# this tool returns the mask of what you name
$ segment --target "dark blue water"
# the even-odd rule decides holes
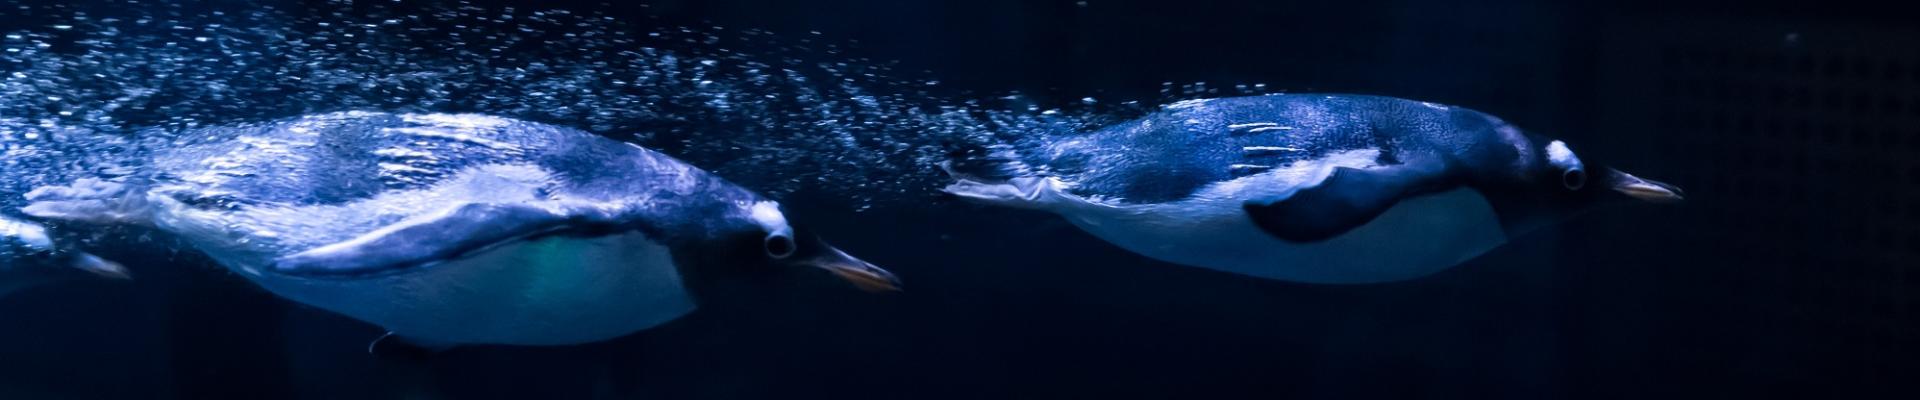
[[[51,284],[0,298],[0,398],[1517,398],[1897,398],[1913,389],[1920,237],[1920,91],[1919,35],[1898,10],[1844,5],[1472,1],[1227,2],[1083,1],[729,1],[593,2],[140,2],[8,3],[0,9],[0,136],[9,150],[3,206],[16,207],[22,188],[93,173],[120,158],[116,140],[165,137],[178,129],[352,109],[483,113],[572,126],[655,148],[777,197],[842,248],[901,274],[908,291],[876,297],[809,277],[757,281],[742,295],[712,300],[684,319],[613,342],[560,348],[468,348],[420,361],[381,360],[363,352],[380,329],[274,297],[156,233],[102,232],[95,252],[135,267],[136,281]],[[942,177],[931,165],[955,148],[1022,145],[1031,138],[1074,134],[1184,99],[1306,90],[1379,94],[1468,106],[1585,147],[1581,151],[1689,189],[1690,203],[1680,207],[1605,210],[1532,235],[1437,276],[1389,285],[1325,286],[1268,281],[1151,261],[1106,244],[1047,214],[973,206],[935,194]]]

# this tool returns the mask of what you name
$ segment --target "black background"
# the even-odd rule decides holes
[[[6,398],[399,398],[434,392],[452,398],[1905,398],[1913,395],[1920,209],[1920,29],[1911,10],[1862,2],[1182,1],[1107,0],[1055,1],[718,0],[616,5],[566,1],[512,2],[524,7],[599,8],[638,20],[757,28],[859,42],[850,55],[893,61],[968,91],[1023,91],[1049,102],[1089,96],[1155,101],[1163,83],[1266,84],[1277,90],[1382,94],[1470,106],[1576,145],[1641,175],[1688,187],[1691,202],[1678,207],[1605,210],[1534,235],[1436,277],[1382,286],[1314,286],[1265,281],[1148,261],[1108,246],[1047,215],[945,203],[858,213],[806,198],[791,199],[804,219],[856,254],[894,270],[909,281],[909,292],[878,297],[834,289],[830,283],[769,284],[753,298],[719,299],[684,320],[611,343],[556,349],[467,349],[420,363],[373,361],[359,350],[377,329],[280,301],[210,268],[146,274],[139,285],[94,285],[25,294],[0,304],[0,315],[13,315],[0,364]]]

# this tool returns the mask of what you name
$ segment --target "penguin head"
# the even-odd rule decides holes
[[[1523,143],[1517,144],[1526,148],[1512,174],[1502,174],[1494,200],[1508,231],[1518,233],[1570,218],[1582,213],[1607,206],[1630,204],[1662,204],[1677,203],[1683,199],[1681,190],[1675,186],[1639,177],[1582,157],[1563,141],[1521,134]]]
[[[824,272],[863,290],[877,292],[898,291],[901,283],[892,273],[852,256],[832,246],[809,230],[790,225],[784,211],[778,203],[770,200],[760,200],[744,204],[739,213],[730,218],[729,229],[716,241],[721,246],[711,247],[704,258],[709,267],[733,271],[728,275],[753,274],[764,276],[778,276],[790,271]]]
[[[864,290],[880,292],[899,290],[899,281],[890,272],[854,257],[828,244],[809,230],[796,230],[788,221],[778,203],[771,201],[761,201],[753,204],[749,209],[749,215],[761,229],[762,236],[760,248],[764,257],[778,265],[812,268],[827,272]]]

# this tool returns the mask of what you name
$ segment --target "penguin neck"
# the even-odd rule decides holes
[[[1489,191],[1487,198],[1499,219],[1502,230],[1510,237],[1516,237],[1540,230],[1566,220],[1570,216],[1555,212],[1549,207],[1542,205],[1540,201],[1522,195],[1499,191]]]

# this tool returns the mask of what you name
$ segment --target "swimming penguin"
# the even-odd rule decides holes
[[[1314,283],[1369,283],[1413,279],[1443,270],[1497,247],[1512,237],[1603,204],[1632,202],[1667,203],[1682,200],[1679,188],[1616,171],[1579,156],[1564,142],[1529,135],[1493,116],[1468,109],[1412,100],[1373,96],[1292,94],[1183,101],[1147,116],[1085,134],[1053,138],[1032,148],[961,157],[945,165],[956,181],[944,191],[986,204],[1041,210],[1062,215],[1083,230],[1130,251],[1168,262],[1274,279]]]
[[[480,115],[344,112],[190,131],[152,148],[145,175],[116,181],[84,179],[27,193],[26,215],[54,220],[144,224],[177,236],[231,270],[279,296],[375,324],[391,331],[374,344],[397,342],[413,349],[437,349],[466,344],[565,345],[602,341],[657,326],[692,311],[697,305],[683,278],[704,273],[702,266],[724,265],[728,271],[800,265],[819,269],[871,291],[895,290],[898,281],[886,271],[843,253],[789,224],[781,204],[661,153],[570,128]]]
[[[123,266],[87,253],[58,248],[43,226],[6,217],[0,215],[0,298],[19,290],[43,284],[92,276],[113,279],[130,279],[130,274]]]

